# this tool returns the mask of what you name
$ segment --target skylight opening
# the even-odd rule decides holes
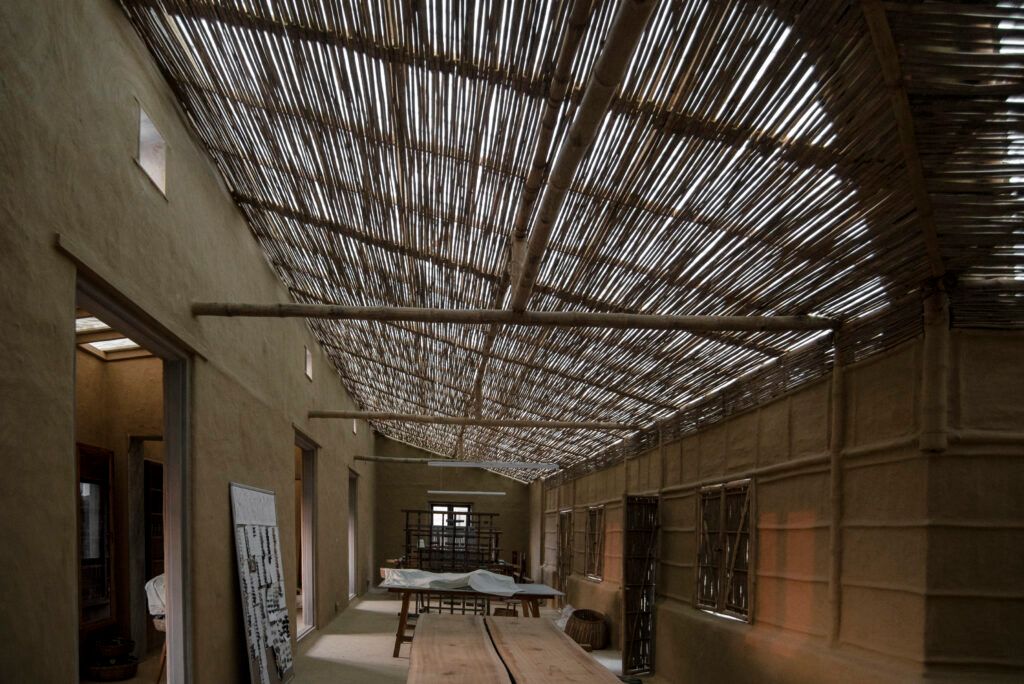
[[[167,147],[166,142],[145,110],[140,105],[139,110],[139,125],[137,159],[138,164],[161,193],[166,195],[166,167]]]
[[[99,351],[104,352],[125,351],[139,349],[141,345],[128,338],[124,337],[115,339],[90,342],[88,345]]]
[[[75,329],[76,333],[81,333],[98,332],[110,330],[110,326],[98,318],[91,316],[76,318]]]

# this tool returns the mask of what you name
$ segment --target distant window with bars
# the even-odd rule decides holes
[[[701,490],[699,504],[700,535],[698,546],[698,572],[696,594],[696,604],[700,609],[749,622],[751,618],[751,581],[750,568],[753,547],[750,526],[753,504],[753,488],[750,479],[706,487]]]
[[[467,527],[468,514],[471,512],[471,505],[467,504],[453,503],[431,503],[432,521],[432,525],[442,527],[446,526],[459,527]]]
[[[601,580],[603,576],[604,519],[604,507],[593,507],[588,509],[586,523],[585,570],[585,574],[589,579]]]

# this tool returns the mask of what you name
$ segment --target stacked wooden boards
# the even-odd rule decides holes
[[[433,614],[420,615],[412,648],[410,669],[407,682],[411,684],[448,684],[466,682],[481,684],[617,684],[618,678],[592,658],[548,620]]]

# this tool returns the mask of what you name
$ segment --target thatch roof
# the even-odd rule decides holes
[[[1005,279],[963,309],[968,318],[1006,320],[1022,265],[1021,192],[1024,179],[1024,12],[1014,3],[977,4],[666,0],[656,5],[596,130],[596,137],[571,176],[524,303],[527,309],[688,314],[818,314],[853,324],[892,308],[941,276]],[[299,303],[492,309],[514,306],[521,274],[512,257],[537,232],[550,188],[542,185],[567,139],[620,3],[599,1],[421,2],[310,0],[122,0],[126,11],[152,51],[276,271]],[[314,320],[311,324],[350,391],[365,409],[458,416],[648,422],[667,418],[793,350],[820,342],[821,332],[706,333]],[[611,432],[379,423],[379,431],[435,452],[489,460],[525,458],[573,464],[589,459],[622,436]],[[872,331],[876,342],[904,324]],[[916,150],[907,148],[907,121],[916,139]],[[885,31],[896,56],[886,63]]]

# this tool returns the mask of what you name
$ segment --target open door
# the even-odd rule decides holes
[[[296,509],[297,537],[296,541],[298,566],[297,581],[297,605],[296,638],[302,637],[316,628],[316,456],[317,444],[297,431],[295,440],[296,458]]]
[[[192,352],[162,326],[113,289],[80,274],[76,283],[75,344],[75,396],[76,430],[105,446],[93,449],[82,444],[77,451],[78,469],[80,590],[78,598],[80,618],[79,649],[83,675],[94,679],[111,662],[99,646],[126,642],[139,659],[139,670],[148,679],[176,684],[191,679],[191,625],[188,496],[189,392]],[[159,464],[150,463],[145,446],[159,444]],[[120,426],[120,434],[101,429],[107,422]]]
[[[568,578],[572,573],[573,553],[573,514],[572,510],[559,511],[558,518],[558,548],[556,572],[556,588],[565,594],[568,584]]]
[[[349,476],[348,523],[348,596],[350,600],[355,598],[358,593],[358,565],[357,561],[358,545],[358,524],[357,520],[358,502],[358,476],[350,471]]]
[[[627,496],[625,502],[623,595],[622,610],[623,637],[622,674],[653,674],[655,637],[655,604],[656,572],[658,560],[658,497]]]

